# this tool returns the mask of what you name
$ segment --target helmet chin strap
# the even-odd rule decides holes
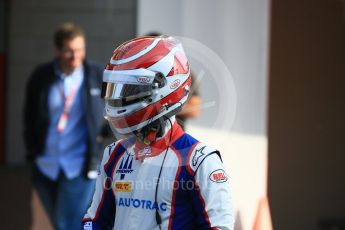
[[[167,124],[167,122],[165,119],[161,118],[160,119],[153,123],[144,127],[140,130],[136,132],[135,133],[136,136],[138,140],[147,145],[149,145],[157,139],[163,136],[165,132],[165,128]]]
[[[149,145],[158,138],[162,137],[164,135],[166,127],[170,126],[168,125],[168,119],[170,124],[170,119],[182,109],[182,105],[183,105],[180,101],[176,103],[181,105],[174,109],[170,111],[169,112],[150,124],[146,126],[141,129],[134,132],[138,140],[147,145]],[[167,106],[167,110],[174,104],[170,105],[165,105]]]

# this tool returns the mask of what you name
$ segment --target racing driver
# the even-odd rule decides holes
[[[119,140],[109,146],[105,149],[92,202],[84,217],[82,225],[83,229],[115,229],[119,230],[136,229],[150,230],[155,229],[233,229],[234,221],[228,176],[222,162],[219,152],[184,132],[175,120],[175,114],[179,112],[186,101],[190,90],[190,69],[187,58],[181,44],[174,37],[157,36],[135,38],[119,46],[114,52],[109,63],[105,68],[103,76],[102,95],[105,101],[105,117]]]

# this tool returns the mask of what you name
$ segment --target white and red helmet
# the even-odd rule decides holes
[[[105,100],[105,117],[117,134],[129,134],[156,123],[163,118],[166,119],[174,115],[180,110],[187,99],[190,88],[191,81],[189,64],[181,43],[172,37],[139,37],[124,43],[117,48],[115,50],[109,64],[105,68],[103,76],[102,96]]]

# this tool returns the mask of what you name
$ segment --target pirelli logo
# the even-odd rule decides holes
[[[132,182],[128,181],[129,182],[120,181],[122,182],[115,182],[115,192],[131,192],[132,190]]]

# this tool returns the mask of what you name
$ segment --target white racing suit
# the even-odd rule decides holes
[[[122,140],[112,144],[105,149],[101,167],[97,181],[92,203],[83,220],[83,229],[114,229],[119,230],[136,229],[145,230],[160,229],[155,218],[157,209],[162,221],[161,229],[233,229],[234,221],[228,176],[221,161],[219,152],[196,140],[185,132],[174,122],[172,135],[168,132],[165,136],[155,143],[144,148],[138,148],[135,139]],[[166,145],[170,142],[170,148]]]

